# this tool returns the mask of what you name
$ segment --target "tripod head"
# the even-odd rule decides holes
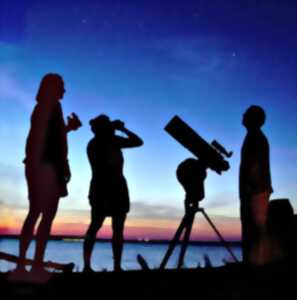
[[[205,195],[204,188],[204,181],[207,176],[206,168],[207,169],[206,165],[200,160],[192,158],[187,158],[179,164],[176,171],[176,175],[179,182],[183,187],[186,193],[185,200],[185,210],[186,212],[190,211],[194,211],[198,209],[198,203],[203,200]]]

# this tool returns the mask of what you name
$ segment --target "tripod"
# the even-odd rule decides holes
[[[192,228],[196,212],[201,212],[210,225],[218,236],[224,246],[230,254],[234,260],[234,261],[238,262],[236,257],[227,243],[214,224],[206,213],[203,208],[197,208],[188,211],[184,216],[172,240],[169,245],[168,249],[160,265],[159,269],[164,269],[172,253],[180,238],[181,234],[185,231],[181,247],[181,250],[178,261],[178,270],[183,266],[184,258],[189,241]]]

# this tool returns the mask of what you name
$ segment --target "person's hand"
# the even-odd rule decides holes
[[[64,172],[64,179],[66,183],[70,182],[71,177],[71,173],[70,168],[68,163],[68,161],[66,165],[65,163]]]
[[[125,126],[124,122],[123,122],[119,120],[115,120],[114,122],[113,120],[113,125],[116,130],[122,130],[124,127]]]
[[[67,127],[68,131],[74,131],[78,129],[78,128],[82,126],[82,124],[79,118],[78,117],[75,113],[72,113],[71,115],[67,117]]]

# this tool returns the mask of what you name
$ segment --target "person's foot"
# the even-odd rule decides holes
[[[90,266],[86,266],[84,267],[82,272],[86,274],[96,273],[95,272]]]
[[[26,267],[18,265],[17,268],[8,273],[7,279],[12,282],[25,281],[29,278],[28,277],[29,272],[24,268]]]
[[[114,266],[114,272],[123,272],[123,270],[120,266],[116,266],[115,268]]]

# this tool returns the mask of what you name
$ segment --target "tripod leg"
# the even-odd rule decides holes
[[[224,246],[230,254],[234,260],[235,262],[239,262],[238,261],[236,257],[231,249],[223,237],[215,226],[214,224],[204,210],[200,210],[213,229],[220,239]]]
[[[185,228],[185,232],[183,240],[181,247],[181,251],[179,257],[178,265],[178,269],[179,269],[183,266],[184,260],[184,258],[189,241],[190,236],[193,224],[195,214],[189,214],[187,218],[187,222]]]
[[[159,268],[162,269],[164,269],[179,239],[182,233],[182,232],[186,225],[186,216],[184,216],[176,232],[174,237],[171,241],[169,245],[168,249],[161,263]]]

